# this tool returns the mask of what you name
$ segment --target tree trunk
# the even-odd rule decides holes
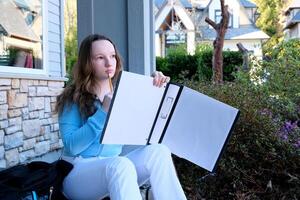
[[[223,83],[223,57],[222,53],[224,44],[224,40],[226,32],[228,27],[229,21],[229,15],[228,6],[224,4],[224,0],[220,0],[221,6],[222,17],[221,21],[217,24],[213,21],[207,17],[206,17],[205,21],[214,28],[217,33],[216,39],[215,39],[213,43],[214,51],[212,60],[213,70],[213,75],[212,79],[213,83],[219,84]]]

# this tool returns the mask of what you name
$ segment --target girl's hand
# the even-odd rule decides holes
[[[153,78],[154,76],[153,81],[153,85],[158,87],[162,87],[164,83],[168,83],[170,81],[170,77],[166,76],[161,72],[159,71],[155,71],[152,75]]]
[[[112,93],[109,93],[105,95],[103,100],[102,107],[105,112],[108,112],[111,102],[113,95]]]

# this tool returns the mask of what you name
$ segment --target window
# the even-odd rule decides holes
[[[27,71],[35,71],[31,69],[43,70],[43,29],[42,0],[0,0],[0,70],[9,67],[16,71],[20,70],[23,71],[25,67]]]
[[[166,44],[174,44],[185,43],[186,41],[186,34],[184,30],[184,26],[181,21],[173,21],[172,26],[172,30],[167,32],[166,35]]]
[[[219,23],[221,21],[222,17],[221,13],[222,14],[221,10],[215,10],[215,23]],[[229,11],[230,15],[229,17],[229,21],[228,28],[232,28],[233,24],[233,16],[231,11]]]
[[[221,14],[221,10],[215,10],[215,23],[219,23],[220,22],[222,18]]]

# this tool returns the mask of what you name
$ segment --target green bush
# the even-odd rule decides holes
[[[300,56],[300,39],[289,39],[291,40],[281,42],[269,53],[272,59],[284,59],[290,58],[294,59],[299,60]]]
[[[292,120],[300,117],[300,113],[293,112],[297,106],[300,106],[300,56],[298,61],[293,59],[294,58],[289,58],[289,61],[283,60],[282,59],[274,60],[271,62],[263,62],[263,69],[264,73],[265,81],[262,85],[266,92],[276,100],[281,108],[280,113],[287,118],[287,117]]]
[[[242,54],[239,52],[234,51],[230,51],[226,50],[228,51],[223,51],[223,77],[224,81],[233,81],[234,79],[234,73],[237,69],[241,67],[243,62]],[[198,56],[198,69],[199,79],[204,80],[211,80],[213,72],[212,71],[212,64],[213,50],[209,49],[197,54]]]
[[[77,36],[77,27],[73,27],[73,29],[70,29],[68,34],[66,35],[65,40],[65,48],[66,64],[66,68],[67,76],[69,79],[67,83],[67,84],[71,82],[72,80],[72,75],[71,75],[74,64],[77,62],[78,45]]]
[[[300,175],[298,170],[300,167],[300,160],[299,151],[291,144],[280,138],[277,133],[281,130],[282,121],[273,118],[273,114],[276,113],[276,109],[270,105],[270,98],[263,90],[251,84],[244,84],[239,82],[231,83],[228,82],[223,85],[213,85],[207,82],[197,82],[185,81],[187,85],[219,100],[240,109],[241,113],[228,144],[224,154],[218,164],[216,171],[216,175],[208,177],[202,180],[200,177],[204,176],[207,172],[192,164],[178,158],[175,159],[175,164],[180,178],[189,199],[292,199],[300,194],[299,186],[300,182]]]
[[[165,74],[171,77],[172,80],[178,80],[187,78],[197,80],[211,80],[212,74],[212,60],[213,50],[211,46],[207,44],[201,44],[196,47],[195,55],[188,55],[182,46],[171,48],[166,58],[157,57],[156,64],[157,70],[161,71]],[[234,72],[241,66],[243,61],[242,56],[239,52],[228,51],[224,51],[223,54],[224,62],[223,67],[224,81],[234,81]]]
[[[197,68],[197,60],[195,56],[187,55],[179,55],[175,56],[169,56],[166,58],[167,60],[169,71],[170,72],[169,74],[173,80],[178,80],[181,76],[179,75],[184,75],[184,78],[190,78],[194,75],[196,74]]]
[[[199,44],[196,46],[195,53],[197,55],[201,54],[203,52],[211,51],[213,50],[213,46],[209,43],[202,43],[200,44]]]
[[[234,73],[232,72],[236,72],[239,68],[241,68],[243,61],[242,55],[240,52],[234,51],[224,51],[223,54],[223,63],[224,61],[223,67],[224,65],[223,71],[224,77],[224,81],[233,81],[234,79]]]
[[[163,72],[166,75],[170,76],[173,81],[174,81],[178,80],[182,78],[187,78],[189,79],[196,75],[197,69],[197,58],[194,56],[188,55],[186,51],[185,46],[180,45],[175,47],[169,48],[167,57],[165,58],[157,57],[156,60],[156,69]]]
[[[213,74],[212,67],[212,62],[213,50],[211,49],[204,49],[203,51],[199,52],[197,52],[196,56],[198,57],[197,62],[197,68],[198,76],[199,80],[211,80]]]
[[[167,48],[167,57],[172,57],[176,56],[174,57],[178,56],[187,55],[187,53],[186,44],[182,44],[173,46]]]
[[[241,113],[228,144],[224,154],[218,164],[215,176],[202,177],[208,173],[200,168],[179,158],[175,158],[175,164],[180,178],[189,199],[297,199],[300,195],[299,187],[300,183],[300,97],[300,83],[299,79],[300,67],[300,56],[296,56],[295,45],[278,44],[280,51],[274,47],[273,59],[268,61],[262,61],[252,60],[252,68],[250,72],[245,72],[241,70],[236,73],[234,82],[226,82],[222,85],[214,85],[207,81],[200,81],[182,80],[185,84],[210,96],[235,107],[239,109]]]
[[[300,54],[297,48],[300,47],[300,40],[290,40],[290,41],[281,43],[273,50],[272,55],[272,59],[267,61],[254,62],[251,77],[256,83],[257,87],[261,87],[267,95],[271,97],[272,106],[277,108],[278,115],[283,117],[288,120],[294,121],[300,118],[300,112],[296,109],[300,107]],[[240,79],[240,74],[238,74],[237,78]]]
[[[171,72],[170,68],[169,68],[167,59],[162,57],[156,57],[156,66],[157,70],[161,71],[165,74],[170,76]]]

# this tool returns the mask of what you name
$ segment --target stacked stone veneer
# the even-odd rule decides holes
[[[7,168],[30,160],[36,157],[41,156],[49,152],[60,149],[63,145],[59,135],[59,128],[57,116],[53,111],[54,111],[56,100],[56,96],[61,93],[64,83],[63,81],[34,80],[26,79],[6,79],[0,78],[0,168]]]

